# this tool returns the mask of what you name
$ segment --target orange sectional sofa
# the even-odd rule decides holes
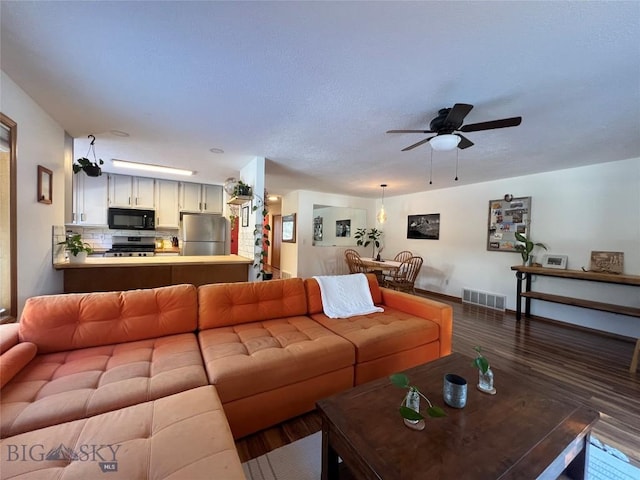
[[[0,325],[0,432],[1,478],[92,478],[109,471],[109,478],[244,478],[233,440],[312,410],[317,400],[356,385],[451,353],[452,311],[449,305],[378,287],[375,275],[367,275],[374,304],[384,307],[384,312],[333,320],[323,314],[319,287],[315,279],[289,279],[258,283],[217,284],[200,286],[180,285],[145,290],[41,296],[28,299],[19,324]]]

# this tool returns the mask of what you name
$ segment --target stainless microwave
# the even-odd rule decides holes
[[[110,229],[150,230],[155,230],[155,211],[153,210],[119,208],[108,208],[108,225]]]

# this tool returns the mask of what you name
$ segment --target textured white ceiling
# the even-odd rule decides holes
[[[65,2],[0,2],[1,68],[78,141],[76,157],[86,155],[87,134],[95,133],[97,154],[106,160],[114,158],[197,169],[196,181],[222,183],[255,156],[267,157],[267,190],[281,194],[298,188],[373,197],[380,196],[380,183],[387,183],[386,196],[453,186],[457,152],[433,152],[433,186],[428,184],[431,149],[427,144],[405,153],[399,150],[427,136],[418,134],[385,134],[388,129],[426,129],[439,109],[463,102],[475,105],[465,124],[521,115],[524,119],[519,127],[465,134],[475,145],[459,152],[459,185],[640,156],[640,2],[398,2]],[[128,139],[112,135],[113,129],[130,133]],[[222,156],[208,152],[212,147],[224,148]]]

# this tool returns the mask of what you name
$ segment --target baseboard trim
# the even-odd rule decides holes
[[[565,322],[559,320],[533,315],[529,317],[523,317],[523,321],[533,320],[552,324],[561,327],[574,330],[597,334],[609,338],[630,343],[635,345],[638,339],[614,333]],[[458,297],[436,292],[416,288],[416,292],[429,297],[459,304],[463,304],[462,299]],[[506,309],[504,313],[515,316],[515,310]],[[501,314],[502,312],[494,310],[490,310],[497,314]],[[484,307],[478,306],[479,309]],[[516,322],[515,317],[513,322]]]

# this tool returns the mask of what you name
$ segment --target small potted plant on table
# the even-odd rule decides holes
[[[429,399],[418,390],[417,386],[410,384],[407,375],[400,373],[396,373],[389,377],[393,385],[409,390],[402,402],[399,411],[404,420],[405,425],[410,428],[416,430],[423,430],[425,426],[424,417],[420,412],[420,397],[424,398],[429,405],[426,412],[429,417],[435,418],[447,416],[442,408],[432,404]]]

